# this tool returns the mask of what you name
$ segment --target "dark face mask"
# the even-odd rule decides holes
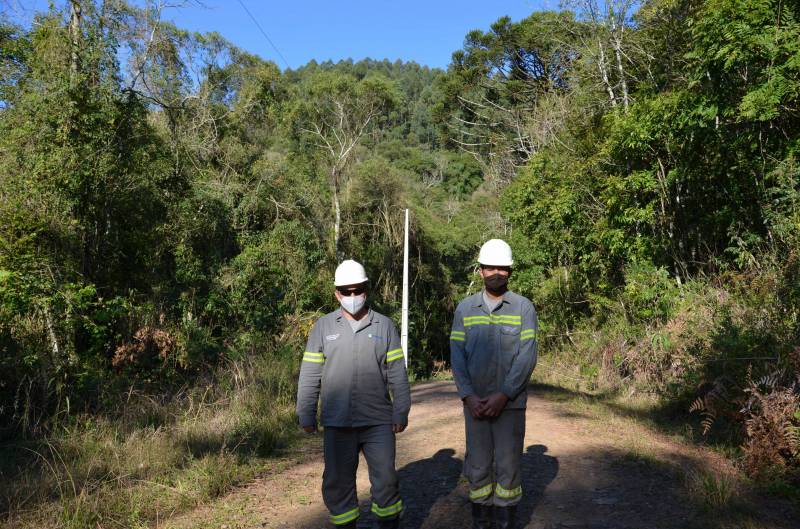
[[[496,292],[500,292],[505,290],[507,286],[508,282],[508,275],[494,274],[484,278],[484,283],[486,288],[491,291]]]

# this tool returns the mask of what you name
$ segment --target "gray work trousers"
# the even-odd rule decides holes
[[[522,498],[521,479],[521,460],[523,449],[525,429],[525,409],[504,410],[497,418],[474,419],[465,405],[466,454],[464,464],[464,474],[469,482],[470,500],[475,503],[502,506],[516,505]]]
[[[392,430],[391,424],[352,428],[326,427],[324,431],[324,466],[322,492],[323,500],[331,515],[331,522],[335,525],[342,525],[356,519],[359,515],[356,487],[356,473],[359,461],[359,451],[363,452],[368,468],[368,472],[371,485],[372,511],[379,518],[388,520],[398,517],[402,511],[403,507],[399,492],[399,483],[395,465],[395,435]]]

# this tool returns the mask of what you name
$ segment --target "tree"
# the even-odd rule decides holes
[[[123,92],[114,57],[116,52],[114,35],[100,29],[100,15],[86,2],[77,17],[73,3],[68,27],[56,12],[39,18],[36,26],[21,41],[33,43],[22,68],[15,69],[16,80],[7,93],[7,106],[0,111],[0,265],[7,279],[0,293],[6,311],[2,323],[5,346],[19,361],[15,377],[7,390],[14,391],[27,380],[36,397],[30,413],[40,413],[72,390],[70,384],[86,389],[93,374],[105,368],[103,360],[113,334],[109,311],[93,321],[93,314],[104,311],[132,289],[147,289],[156,282],[152,249],[157,243],[157,229],[165,217],[165,206],[176,194],[162,143],[147,118],[147,109],[142,101]]]
[[[579,20],[584,22],[572,34],[581,45],[579,52],[587,60],[586,72],[593,71],[594,64],[601,85],[608,95],[608,100],[612,108],[621,103],[624,112],[628,111],[630,104],[630,93],[628,81],[631,75],[627,67],[630,63],[633,55],[628,47],[629,35],[633,35],[632,28],[632,15],[637,5],[633,0],[568,0],[565,5],[574,8]]]
[[[471,154],[484,165],[487,174],[505,184],[539,150],[553,141],[553,132],[563,121],[566,106],[561,98],[570,88],[572,63],[577,57],[574,44],[569,39],[570,28],[576,25],[572,12],[538,12],[519,22],[512,22],[507,16],[498,19],[487,33],[475,29],[466,36],[464,49],[453,53],[453,61],[446,75],[439,80],[440,99],[434,111],[435,119],[449,143]]]
[[[314,145],[326,166],[334,211],[333,246],[337,260],[341,260],[340,249],[341,216],[340,195],[346,176],[346,171],[355,153],[355,149],[366,135],[386,119],[386,114],[398,104],[399,96],[393,83],[381,76],[369,76],[359,81],[349,75],[330,72],[324,72],[313,76],[297,88],[295,107],[292,116],[297,131]]]

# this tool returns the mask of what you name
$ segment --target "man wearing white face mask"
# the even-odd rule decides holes
[[[335,273],[335,296],[342,307],[320,318],[312,328],[303,356],[298,387],[297,409],[300,425],[307,433],[314,433],[317,428],[317,403],[321,401],[320,423],[324,426],[324,455],[325,465],[322,488],[323,499],[330,513],[330,520],[337,527],[354,528],[360,514],[356,492],[356,474],[359,452],[363,452],[368,465],[372,497],[372,511],[382,529],[397,528],[403,508],[395,465],[395,435],[406,429],[410,404],[410,391],[398,333],[391,319],[370,309],[367,304],[367,279],[363,266],[351,259],[340,264]]]

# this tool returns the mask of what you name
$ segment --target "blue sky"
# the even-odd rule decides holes
[[[281,1],[241,0],[256,19],[291,67],[296,68],[314,58],[318,61],[367,58],[413,61],[433,67],[447,67],[452,52],[460,48],[467,32],[473,29],[485,29],[500,16],[507,15],[516,21],[539,9],[558,9],[558,0],[326,0],[297,0]],[[216,31],[238,46],[276,62],[282,69],[286,66],[237,0],[201,0],[204,7],[179,8],[166,11],[164,18],[171,20],[181,27],[196,31]],[[0,7],[11,10],[15,19],[29,22],[33,10],[47,10],[48,0],[0,0]],[[57,5],[64,4],[63,0],[56,0]]]

